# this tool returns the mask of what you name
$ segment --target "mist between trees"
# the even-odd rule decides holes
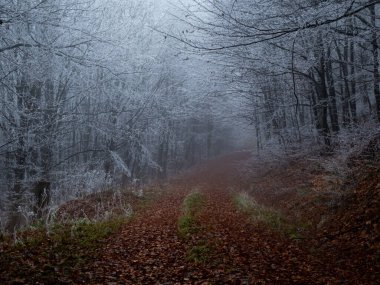
[[[206,1],[194,0],[181,6],[181,13],[176,14],[180,22],[187,24],[186,28],[171,36],[193,48],[213,55],[216,62],[224,67],[224,72],[218,74],[218,79],[228,82],[229,93],[242,98],[244,103],[242,115],[256,127],[257,142],[259,149],[267,141],[273,139],[283,145],[308,141],[313,145],[324,145],[327,152],[332,151],[339,143],[339,135],[366,123],[375,131],[380,120],[379,57],[379,1],[328,0],[324,1],[306,0],[287,1],[247,0]]]
[[[0,167],[0,218],[2,229],[12,230],[21,226],[29,219],[44,216],[48,208],[70,199],[105,189],[115,189],[162,179],[210,157],[242,147],[250,137],[255,137],[257,151],[266,146],[296,152],[307,147],[318,150],[323,154],[333,153],[341,145],[377,133],[380,119],[379,34],[380,14],[379,1],[327,1],[211,0],[166,1],[116,0],[79,1],[75,0],[0,0]],[[243,127],[242,120],[252,128]]]
[[[98,191],[138,185],[165,178],[200,161],[234,148],[233,126],[220,118],[223,107],[213,108],[219,99],[214,97],[204,100],[208,92],[204,79],[210,71],[206,65],[195,70],[193,66],[201,66],[204,61],[184,57],[177,48],[162,35],[154,31],[157,27],[168,29],[162,7],[157,1],[130,0],[126,1],[106,0],[85,1],[71,0],[0,0],[0,101],[0,229],[11,231],[42,217],[62,203]]]

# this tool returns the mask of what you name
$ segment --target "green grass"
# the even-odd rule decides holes
[[[53,284],[60,278],[67,278],[79,272],[81,267],[98,255],[98,248],[102,246],[102,242],[109,236],[119,230],[126,221],[126,219],[117,218],[109,220],[94,222],[87,220],[80,220],[70,223],[53,225],[48,232],[42,228],[38,228],[20,233],[16,240],[12,242],[9,237],[0,244],[2,251],[0,258],[0,272],[4,273],[2,277],[6,280],[18,279],[23,280],[33,283],[38,281],[49,284]]]
[[[291,223],[286,219],[282,213],[274,209],[270,208],[264,206],[259,204],[253,197],[251,197],[246,193],[240,193],[233,198],[235,204],[238,209],[246,214],[256,222],[263,224],[272,229],[281,232],[285,234],[292,239],[297,239],[301,238],[299,231],[299,225],[295,225]]]
[[[79,220],[74,223],[66,225],[58,225],[54,226],[51,235],[50,233],[51,238],[57,242],[62,244],[69,243],[73,245],[77,245],[82,248],[89,249],[96,246],[98,241],[107,237],[113,233],[120,228],[124,220],[120,218],[106,220],[105,221],[93,222],[86,220]]]
[[[198,226],[197,228],[197,224],[193,216],[187,215],[182,215],[178,220],[178,229],[179,233],[182,237],[186,237],[196,232],[197,232]]]
[[[178,231],[181,236],[186,238],[193,234],[199,230],[199,226],[196,220],[196,217],[200,210],[203,206],[205,201],[203,195],[198,192],[193,192],[188,195],[185,198],[182,205],[182,214],[178,220]]]
[[[192,192],[185,197],[183,204],[183,212],[186,214],[193,215],[204,205],[205,199],[204,201],[204,196],[199,192]]]
[[[181,237],[188,238],[192,235],[198,232],[201,228],[198,221],[197,222],[197,217],[205,203],[205,199],[203,195],[199,192],[192,192],[186,196],[182,204],[182,214],[178,220],[178,231]],[[190,262],[197,264],[204,264],[209,261],[209,256],[212,250],[205,241],[198,241],[197,245],[195,245],[188,250],[186,259]]]
[[[204,264],[209,261],[209,256],[212,251],[212,249],[206,244],[200,244],[191,248],[187,253],[187,260],[196,264]]]
[[[253,208],[257,208],[257,204],[255,200],[248,195],[247,193],[243,192],[244,193],[239,193],[239,194],[235,196],[233,200],[238,209],[243,212],[248,214],[252,213]]]
[[[111,202],[105,210],[112,214],[93,217],[88,214],[89,218],[77,218],[73,216],[54,216],[48,224],[43,221],[37,221],[26,229],[18,231],[15,235],[7,234],[0,235],[0,284],[7,284],[14,280],[18,280],[18,284],[33,284],[37,283],[50,284],[72,284],[71,277],[80,275],[84,267],[99,256],[107,238],[121,230],[122,225],[134,218],[132,212],[127,214],[119,207],[120,203],[112,203],[114,197],[108,193],[103,193],[101,203]],[[152,203],[161,193],[157,194],[158,191],[151,191],[146,194],[143,199],[135,200],[134,211],[141,211]],[[99,198],[90,196],[86,201],[90,210],[94,199]],[[129,195],[121,198],[129,201]]]

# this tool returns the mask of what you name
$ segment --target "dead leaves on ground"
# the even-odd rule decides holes
[[[249,153],[237,153],[211,162],[204,166],[186,174],[169,185],[168,194],[162,196],[154,203],[139,213],[117,234],[109,237],[96,250],[96,258],[88,259],[79,268],[69,281],[64,279],[62,272],[55,273],[58,281],[62,284],[68,283],[77,284],[232,284],[376,284],[374,267],[354,269],[363,253],[352,248],[347,248],[350,259],[344,258],[344,252],[339,252],[340,246],[324,249],[319,247],[311,248],[310,244],[293,241],[266,227],[252,223],[232,203],[230,189],[241,189],[242,185],[238,178],[239,168],[237,164],[249,158]],[[198,186],[205,197],[207,202],[197,217],[201,229],[193,233],[186,240],[178,234],[178,218],[181,214],[181,203],[194,186]],[[375,214],[369,213],[362,218],[370,232],[364,228],[357,234],[365,239],[378,228],[377,222],[370,218]],[[13,278],[14,284],[27,284],[28,276],[20,275]],[[14,256],[15,260],[23,258],[28,262],[42,253],[32,252],[30,259],[25,251],[23,256]],[[342,217],[339,221],[346,222],[352,219]],[[4,283],[12,283],[12,279],[4,279]],[[379,259],[371,261],[379,265]],[[343,228],[339,227],[334,230],[338,232]],[[42,263],[32,266],[43,267]],[[48,256],[44,262],[50,262]],[[340,244],[342,240],[334,239]],[[40,285],[45,282],[41,278]]]

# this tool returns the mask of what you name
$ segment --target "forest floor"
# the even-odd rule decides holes
[[[264,164],[252,157],[249,152],[238,152],[215,159],[187,172],[165,184],[163,192],[145,205],[127,222],[111,233],[92,249],[83,253],[86,260],[70,272],[61,267],[68,260],[56,262],[46,269],[46,263],[52,262],[54,251],[38,262],[36,256],[41,259],[42,251],[49,251],[48,242],[42,242],[35,251],[22,247],[16,254],[14,247],[0,245],[1,261],[8,265],[0,265],[0,284],[204,284],[376,284],[380,280],[379,199],[379,168],[366,172],[370,178],[356,181],[352,194],[342,196],[332,189],[348,187],[344,181],[337,181],[307,161],[289,161],[285,163]],[[27,266],[29,273],[20,273]]]

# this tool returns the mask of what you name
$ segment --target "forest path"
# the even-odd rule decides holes
[[[299,248],[296,242],[283,238],[268,229],[256,226],[233,205],[233,195],[243,190],[238,177],[241,163],[250,157],[249,152],[238,152],[209,162],[204,165],[185,174],[170,184],[168,193],[132,219],[118,235],[110,237],[104,248],[100,249],[100,257],[80,273],[77,282],[84,284],[330,284],[320,276],[334,276],[334,272],[311,270],[312,264],[318,267],[322,266],[311,261],[306,251]],[[196,190],[203,194],[206,201],[198,218],[202,229],[186,239],[178,234],[178,219],[181,214],[181,205],[187,194]],[[190,250],[199,247],[203,248],[204,262],[195,263],[188,258]]]

